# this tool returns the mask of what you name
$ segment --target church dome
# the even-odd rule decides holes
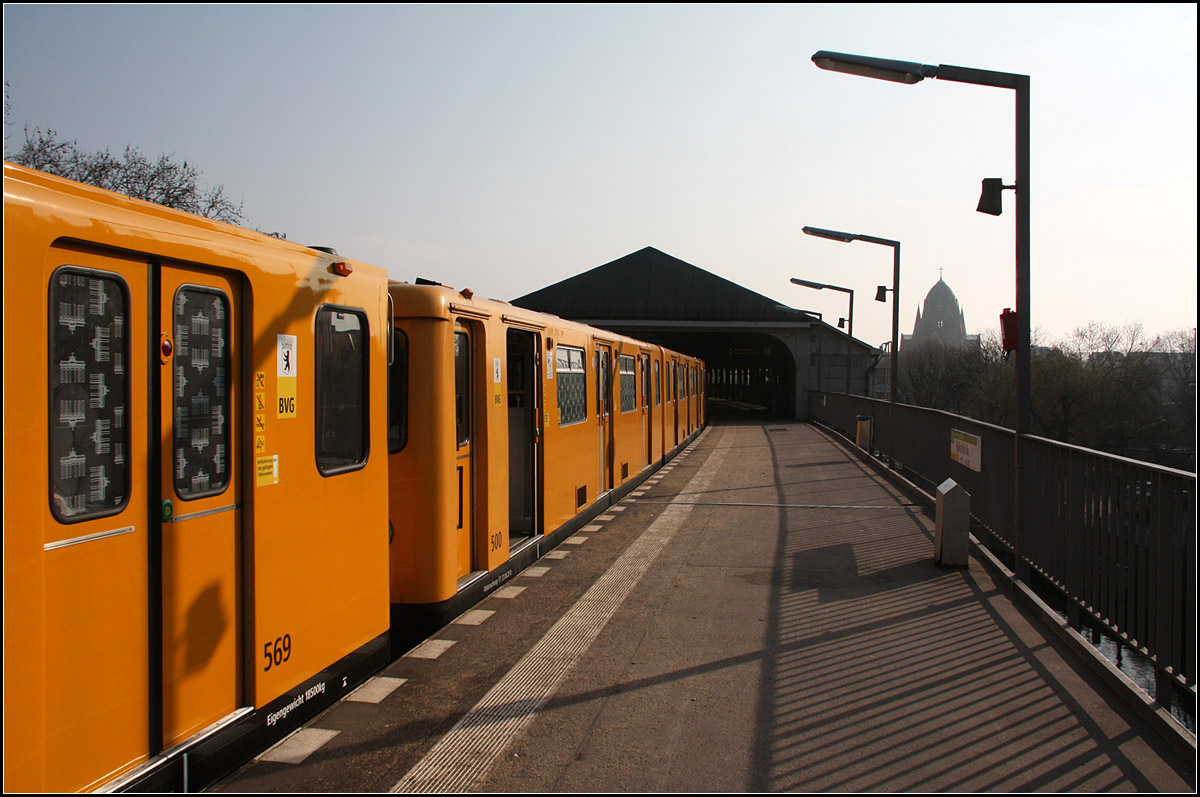
[[[917,345],[933,342],[955,348],[963,346],[967,340],[964,316],[954,292],[944,280],[939,278],[938,282],[927,292],[922,308],[918,311],[912,337],[906,336],[905,343]]]

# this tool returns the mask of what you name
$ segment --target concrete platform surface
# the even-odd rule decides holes
[[[802,423],[731,421],[711,424],[690,448],[610,511],[297,733],[214,787],[215,791],[332,792],[413,791],[585,792],[1194,791],[1195,765],[1163,741],[975,559],[963,570],[933,565],[933,519],[820,430]]]

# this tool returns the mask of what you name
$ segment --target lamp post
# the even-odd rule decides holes
[[[792,278],[791,283],[820,290],[827,288],[833,290],[849,293],[849,307],[847,320],[848,324],[846,375],[846,393],[851,394],[850,364],[852,355],[854,290],[848,288],[822,283]]]
[[[805,234],[845,243],[859,241],[892,247],[894,251],[893,262],[893,281],[891,290],[893,295],[892,347],[890,365],[891,373],[889,377],[889,401],[894,405],[896,392],[895,388],[898,375],[898,347],[900,280],[900,241],[806,226],[802,229]]]
[[[1010,89],[1015,92],[1016,142],[1016,178],[1017,206],[1016,235],[1016,306],[1018,333],[1017,350],[1017,435],[1028,433],[1031,418],[1030,363],[1030,164],[1030,76],[947,65],[930,65],[819,50],[811,58],[818,68],[913,85],[927,77],[956,82]]]
[[[999,215],[999,191],[1004,188],[1014,188],[1017,196],[1015,244],[1016,276],[1017,358],[1016,368],[1017,416],[1015,443],[1016,474],[1016,519],[1013,544],[1019,575],[1027,578],[1020,551],[1024,522],[1022,495],[1023,457],[1021,438],[1030,431],[1031,406],[1030,362],[1031,358],[1030,259],[1030,76],[945,65],[930,65],[818,50],[812,57],[814,64],[823,69],[913,85],[926,77],[1013,90],[1015,97],[1015,155],[1016,181],[1014,186],[1003,186],[1002,181],[992,178],[985,180],[978,211]]]

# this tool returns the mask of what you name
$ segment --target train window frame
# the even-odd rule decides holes
[[[398,454],[406,448],[408,439],[409,373],[409,344],[407,332],[395,326],[392,330],[393,358],[387,369],[388,379],[388,454]]]
[[[48,499],[52,516],[61,524],[71,524],[121,514],[129,504],[132,481],[131,455],[132,436],[130,354],[131,296],[127,280],[115,272],[63,263],[52,272],[47,289],[47,367]],[[60,359],[64,349],[71,349],[61,338],[64,325],[68,335],[78,338],[80,354],[91,347],[94,362],[111,363],[111,374],[119,377],[109,386],[104,377],[109,369],[100,368],[99,381],[87,373],[86,354],[80,372],[72,350],[70,360]],[[75,327],[85,327],[89,315],[103,315],[107,304],[119,296],[122,306],[114,310],[106,338],[99,334],[100,325],[93,325],[90,343],[86,334],[77,337]],[[57,488],[67,480],[91,481],[92,485],[74,497],[89,496],[79,511],[70,512],[69,498]],[[77,303],[56,292],[56,287],[66,289],[72,275],[83,281],[69,287],[86,288],[91,300]],[[90,508],[97,485],[106,492],[113,487],[114,499],[104,507]],[[69,402],[75,402],[85,417],[75,421],[75,411],[65,423],[69,428],[55,427],[55,418],[62,422]],[[99,465],[88,465],[88,454],[75,451],[76,442],[86,448],[89,440],[97,457],[105,455]],[[92,283],[108,280],[114,283],[115,293],[96,296]],[[78,384],[84,398],[64,398],[61,389],[67,384]],[[120,337],[120,349],[109,346],[101,358],[102,343]],[[93,417],[87,424],[87,412],[94,409],[103,409],[108,418]],[[62,312],[69,307],[72,314],[82,311],[82,318],[73,314],[64,322]],[[114,427],[123,430],[116,441],[110,434]],[[118,385],[121,393],[116,398],[109,398]],[[106,467],[111,463],[115,478],[110,478]],[[79,476],[64,475],[64,469],[78,472]],[[64,438],[69,447],[69,452],[63,449]]]
[[[654,407],[662,406],[662,381],[661,376],[660,361],[656,359],[653,362],[653,375]]]
[[[618,367],[620,398],[620,413],[627,413],[637,410],[636,392],[637,388],[636,371],[636,358],[630,355],[618,354]]]
[[[370,362],[369,354],[371,337],[368,316],[362,308],[325,304],[317,308],[314,318],[314,452],[317,469],[322,476],[334,476],[363,469],[369,460],[370,446],[369,410]],[[334,377],[341,374],[347,364],[356,360],[360,363],[358,401],[361,407],[358,429],[359,442],[355,448],[347,449],[353,456],[334,452],[324,444],[329,431],[336,440],[342,439],[332,424],[323,424],[323,418],[331,393],[346,400],[353,398],[344,379]],[[330,335],[330,356],[327,362],[322,322],[325,318],[331,320],[350,315],[358,320],[362,343],[359,357],[345,356],[345,351],[333,352],[334,337]],[[355,349],[352,336],[347,339],[352,353]],[[349,427],[345,425],[344,430],[349,433]]]
[[[172,301],[171,321],[175,348],[171,363],[173,434],[171,439],[173,487],[179,500],[188,501],[224,494],[232,483],[228,460],[233,450],[234,432],[230,424],[232,401],[229,385],[232,378],[231,304],[229,296],[222,289],[191,283],[178,285]],[[223,312],[223,335],[211,334],[212,322],[205,318],[203,328],[199,328],[195,315],[186,329],[181,325],[185,296],[189,295],[217,297],[221,306],[221,312],[213,312],[219,321]],[[195,437],[198,430],[184,401],[186,392],[201,387],[186,403],[195,409],[197,399],[204,398],[203,406],[205,410],[219,406],[223,411],[216,416],[224,436],[215,440],[206,435],[198,446]],[[215,337],[226,361],[226,370],[208,375],[212,347],[190,379],[180,371],[196,364],[192,353],[199,351],[192,336]],[[214,475],[224,467],[224,481],[206,482],[204,487],[197,487],[197,479],[213,469]],[[215,392],[224,389],[223,401],[217,402]],[[208,398],[204,388],[214,390],[214,397]],[[186,476],[188,469],[195,473],[189,483]],[[214,429],[210,420],[207,432]],[[179,433],[188,434],[181,440]],[[211,446],[213,454],[206,453]]]
[[[571,426],[586,421],[588,417],[585,359],[585,350],[580,347],[558,345],[555,349],[555,364],[556,396],[559,413],[559,426]]]
[[[455,408],[455,428],[456,450],[470,445],[473,431],[473,414],[472,349],[472,335],[465,326],[456,325],[452,335]],[[460,340],[462,347],[460,351]]]

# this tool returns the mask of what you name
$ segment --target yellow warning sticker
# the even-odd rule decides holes
[[[278,483],[278,455],[267,455],[265,456],[257,456],[255,460],[256,464],[256,485],[261,486],[272,485]]]

